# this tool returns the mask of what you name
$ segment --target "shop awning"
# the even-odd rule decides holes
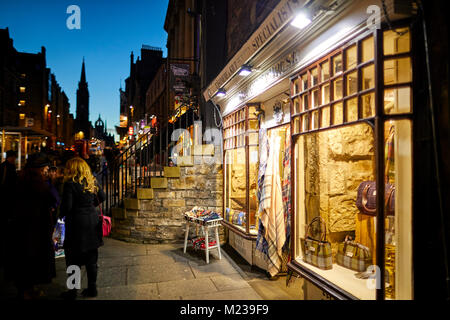
[[[19,133],[25,136],[32,137],[30,136],[39,137],[51,137],[55,135],[45,130],[38,129],[34,128],[24,127],[20,127],[6,126],[4,127],[0,127],[0,132],[4,131],[10,133]]]

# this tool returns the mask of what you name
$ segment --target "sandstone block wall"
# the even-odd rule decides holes
[[[222,165],[212,164],[214,165],[202,164],[189,167],[180,167],[180,178],[167,178],[167,188],[159,189],[153,189],[153,200],[132,199],[139,202],[139,210],[135,204],[131,208],[120,208],[114,210],[113,221],[112,238],[137,243],[167,243],[184,242],[185,223],[183,213],[190,210],[195,206],[199,206],[222,213],[222,195],[223,181]],[[192,236],[197,230],[191,228]],[[223,242],[223,231],[221,226],[221,237]]]

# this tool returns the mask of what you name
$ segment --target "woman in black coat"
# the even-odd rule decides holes
[[[37,298],[36,294],[35,285],[39,284],[50,283],[52,278],[56,277],[55,264],[55,255],[52,237],[54,224],[52,222],[51,207],[55,200],[45,180],[49,164],[47,157],[41,153],[36,153],[29,156],[27,163],[24,170],[20,175],[15,195],[16,210],[14,210],[13,221],[13,229],[19,233],[9,238],[9,246],[13,267],[12,271],[20,298],[30,299],[31,298]]]
[[[80,267],[85,264],[88,278],[88,288],[82,291],[83,296],[93,297],[97,296],[97,290],[96,286],[97,272],[98,248],[103,244],[102,237],[101,222],[99,218],[99,213],[96,207],[104,200],[105,196],[98,186],[87,163],[82,159],[77,157],[70,160],[66,163],[63,191],[63,196],[60,209],[60,218],[65,217],[65,238],[64,245],[66,261],[67,266],[76,265]],[[69,299],[75,299],[77,294],[76,288],[63,293],[63,297]]]

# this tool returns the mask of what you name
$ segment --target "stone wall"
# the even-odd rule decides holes
[[[221,165],[212,165],[203,164],[190,167],[180,167],[180,178],[167,178],[167,188],[146,190],[152,190],[152,199],[128,199],[122,208],[113,208],[113,224],[112,237],[123,241],[142,243],[172,243],[184,241],[185,227],[185,221],[183,217],[183,213],[190,210],[195,206],[199,206],[222,213],[222,202],[223,178]],[[223,229],[221,233],[223,240]]]

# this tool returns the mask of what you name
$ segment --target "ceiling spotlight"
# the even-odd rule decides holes
[[[243,65],[240,70],[238,74],[241,76],[247,76],[252,73],[252,67],[248,65]]]
[[[216,96],[218,97],[222,97],[226,96],[226,90],[223,88],[221,88],[217,91]]]
[[[291,25],[297,28],[302,29],[303,29],[311,23],[311,20],[305,12],[300,12],[293,20],[291,23]]]

